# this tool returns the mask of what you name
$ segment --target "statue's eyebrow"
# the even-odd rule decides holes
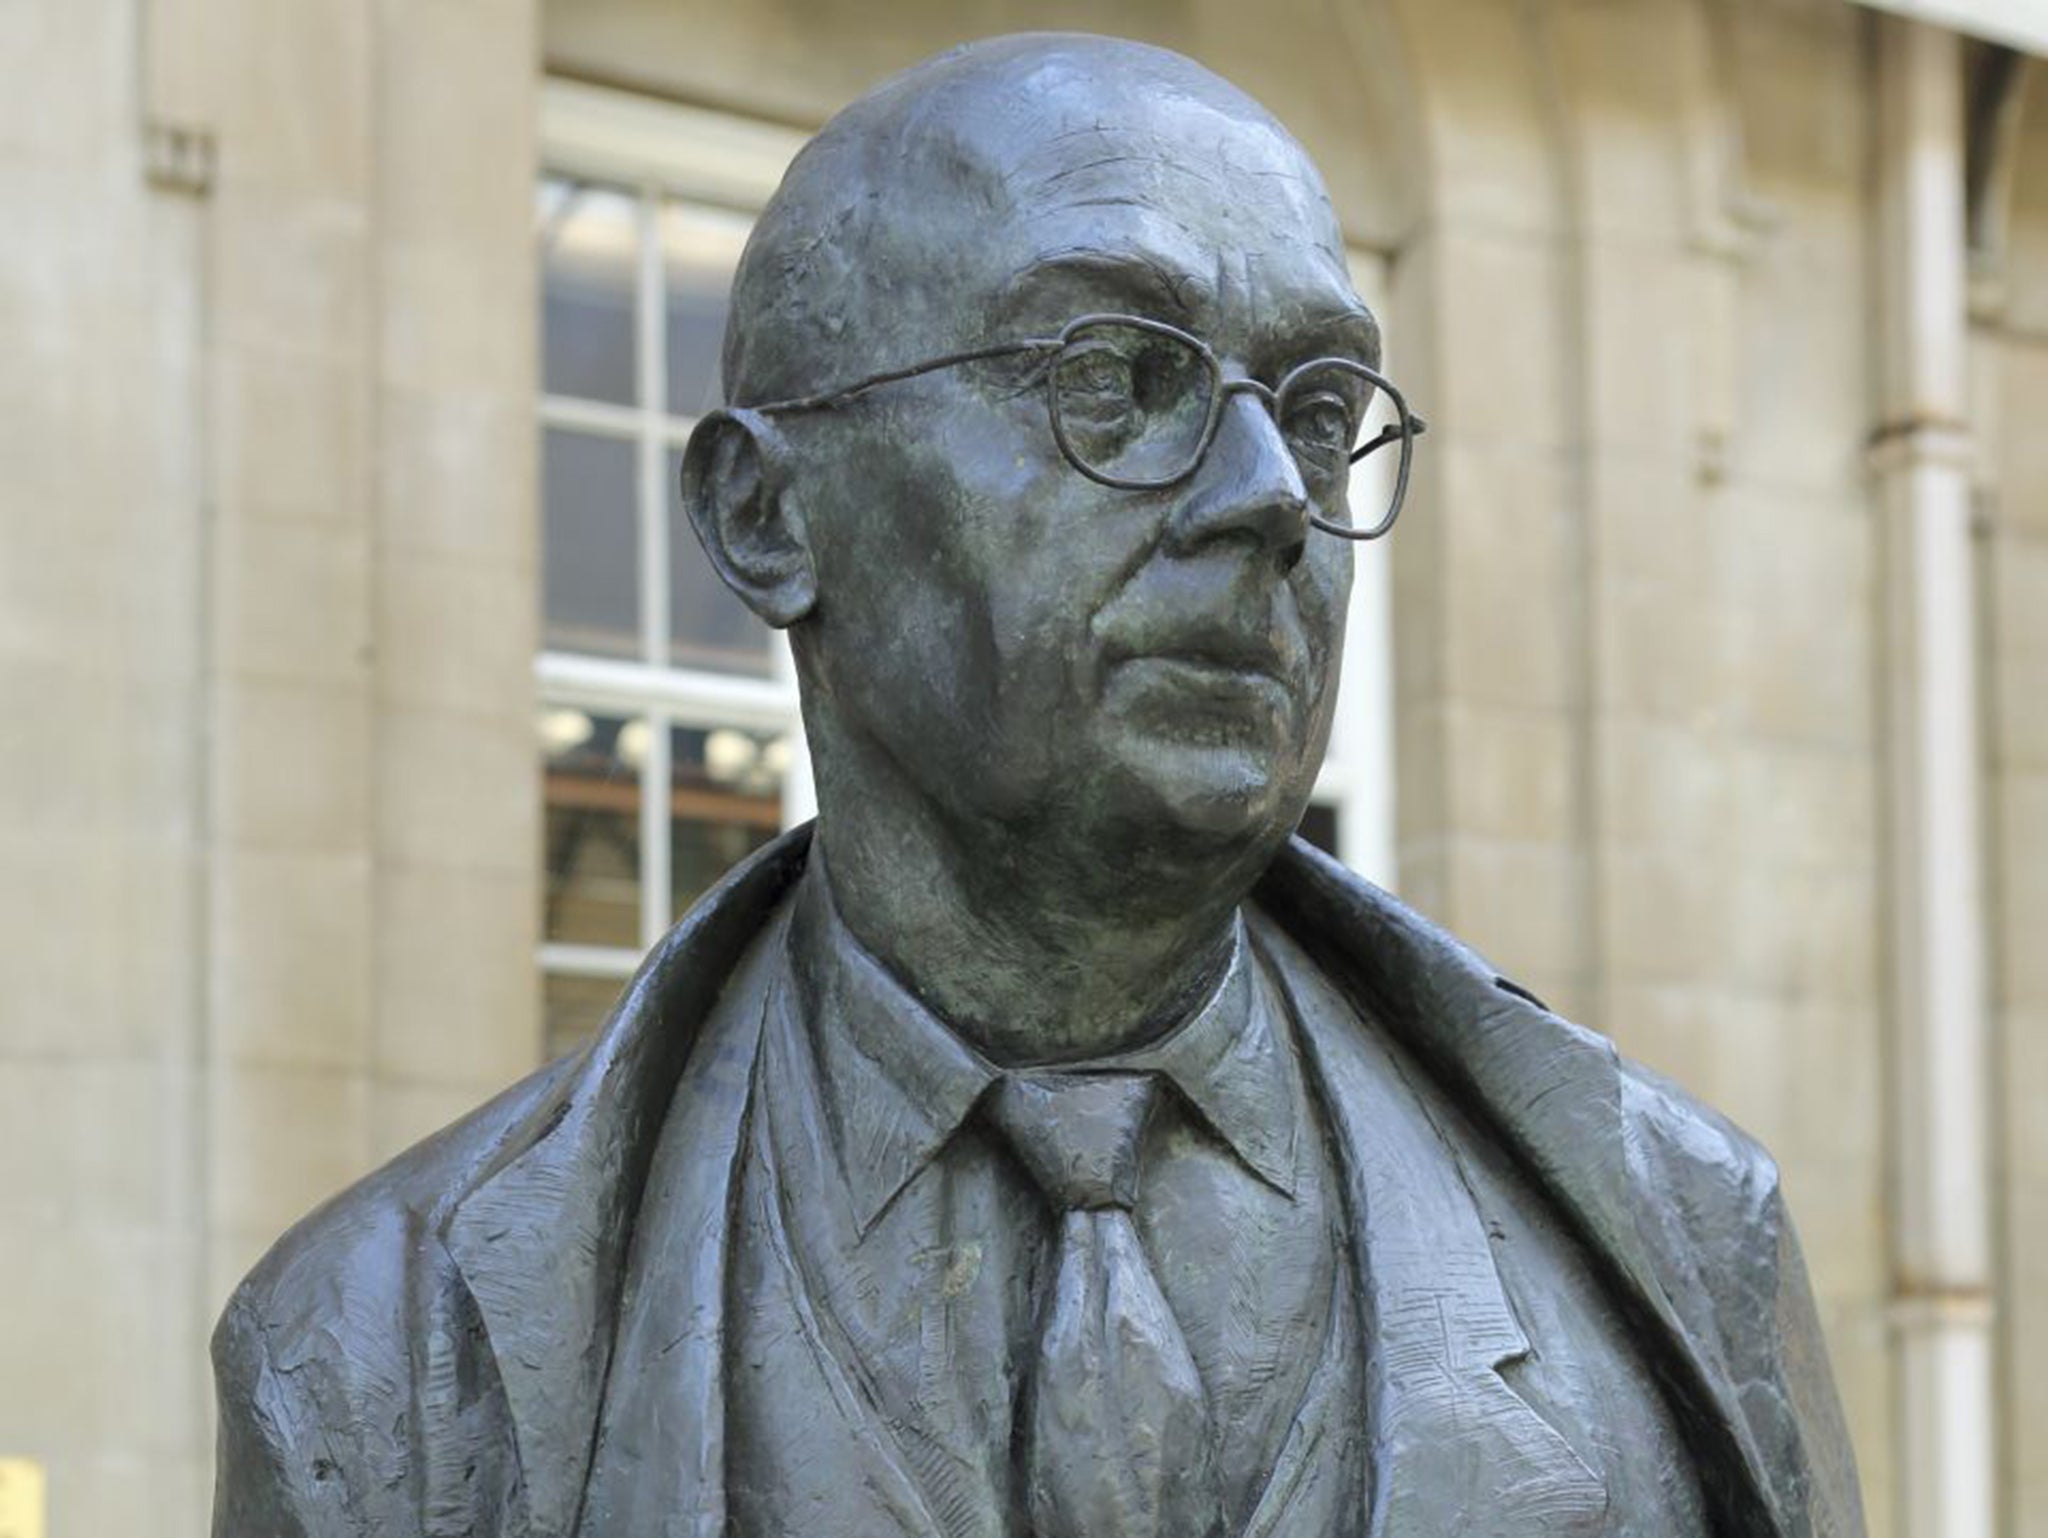
[[[1312,336],[1322,339],[1322,346],[1338,350],[1342,355],[1354,355],[1369,365],[1377,366],[1380,360],[1382,340],[1378,320],[1370,309],[1361,305],[1357,307],[1345,306],[1310,317],[1304,329]]]
[[[1007,318],[1025,316],[1040,303],[1062,298],[1070,310],[1077,289],[1085,292],[1090,308],[1126,308],[1150,317],[1193,327],[1213,308],[1213,283],[1182,269],[1152,253],[1136,250],[1077,249],[1044,254],[1026,265],[1008,282],[998,300],[998,313]],[[1034,318],[1055,324],[1069,317],[1058,305]]]

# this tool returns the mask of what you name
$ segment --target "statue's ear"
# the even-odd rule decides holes
[[[744,408],[728,408],[706,415],[693,430],[683,457],[680,492],[683,506],[707,554],[727,585],[769,625],[783,629],[807,615],[816,603],[816,577],[802,516],[786,484],[788,453],[784,440],[768,418]]]

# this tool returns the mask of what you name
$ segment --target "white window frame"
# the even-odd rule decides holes
[[[564,428],[635,445],[640,660],[628,661],[543,649],[536,661],[536,680],[543,704],[647,719],[652,727],[640,772],[638,948],[543,941],[538,958],[543,973],[624,979],[674,922],[670,846],[670,730],[727,727],[789,735],[792,747],[782,798],[785,825],[812,816],[814,801],[787,641],[775,635],[771,676],[758,679],[651,662],[667,652],[670,629],[668,451],[685,443],[695,420],[668,410],[662,261],[657,220],[663,198],[758,214],[806,136],[795,130],[582,83],[547,78],[540,92],[540,166],[546,174],[587,177],[638,195],[640,211],[636,317],[637,406],[622,406],[542,394],[538,412],[541,429]]]
[[[665,656],[669,633],[669,530],[666,452],[686,441],[693,421],[667,411],[661,253],[653,214],[665,197],[758,214],[807,135],[795,129],[574,81],[546,78],[540,92],[540,155],[544,172],[587,177],[639,193],[642,213],[638,278],[638,406],[620,406],[542,395],[540,426],[569,428],[637,445],[639,601],[643,656]],[[776,635],[772,675],[764,679],[544,650],[536,660],[536,681],[544,704],[648,718],[653,729],[640,774],[640,949],[544,942],[538,956],[544,973],[625,979],[673,922],[669,832],[670,726],[707,730],[721,726],[789,734],[793,748],[783,795],[783,820],[790,826],[814,814],[815,799],[786,638]],[[1314,800],[1337,811],[1339,857],[1353,869],[1387,886],[1394,877],[1393,687],[1390,566],[1384,546],[1359,545],[1338,710]],[[1353,281],[1369,304],[1382,313],[1387,264],[1375,252],[1352,251]],[[1360,504],[1385,494],[1390,456],[1377,456],[1353,487]]]
[[[1346,631],[1339,696],[1329,747],[1316,784],[1313,801],[1337,810],[1337,856],[1348,868],[1391,890],[1396,876],[1393,629],[1391,548],[1385,540],[1354,544],[1354,581]],[[1350,496],[1359,521],[1377,520],[1391,495],[1395,465],[1394,453],[1384,452],[1365,460],[1353,473]],[[1352,286],[1378,317],[1387,315],[1388,263],[1382,254],[1354,246],[1348,253]]]

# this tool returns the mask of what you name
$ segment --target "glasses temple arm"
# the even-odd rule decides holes
[[[1400,514],[1405,498],[1410,469],[1410,460],[1405,443],[1388,512],[1380,523],[1369,529],[1362,530],[1325,519],[1319,515],[1311,514],[1308,522],[1316,529],[1347,541],[1364,542],[1380,539],[1391,530]],[[1351,462],[1355,463],[1390,442],[1418,437],[1428,429],[1422,416],[1406,412],[1406,431],[1399,425],[1388,427],[1351,456]]]
[[[872,389],[953,366],[1028,352],[1054,350],[1063,344],[1056,339],[1028,339],[964,351],[874,375],[820,393],[752,406],[751,410],[764,414],[793,412],[834,408]]]
[[[1398,424],[1385,427],[1371,440],[1354,451],[1349,458],[1354,465],[1379,449],[1400,439],[1404,434],[1403,428]],[[1410,412],[1407,418],[1409,436],[1420,437],[1427,431],[1427,421],[1421,416]]]

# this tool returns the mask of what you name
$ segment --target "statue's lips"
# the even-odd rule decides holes
[[[1200,714],[1240,714],[1249,709],[1266,717],[1291,711],[1294,692],[1272,663],[1252,663],[1200,653],[1159,652],[1128,655],[1112,663],[1112,688],[1118,692],[1134,689],[1141,694],[1166,699]]]
[[[1140,632],[1107,636],[1103,659],[1112,670],[1133,667],[1162,670],[1193,680],[1263,680],[1291,692],[1300,669],[1290,665],[1298,648],[1285,645],[1263,626],[1241,626],[1220,621],[1181,623],[1152,634]]]

